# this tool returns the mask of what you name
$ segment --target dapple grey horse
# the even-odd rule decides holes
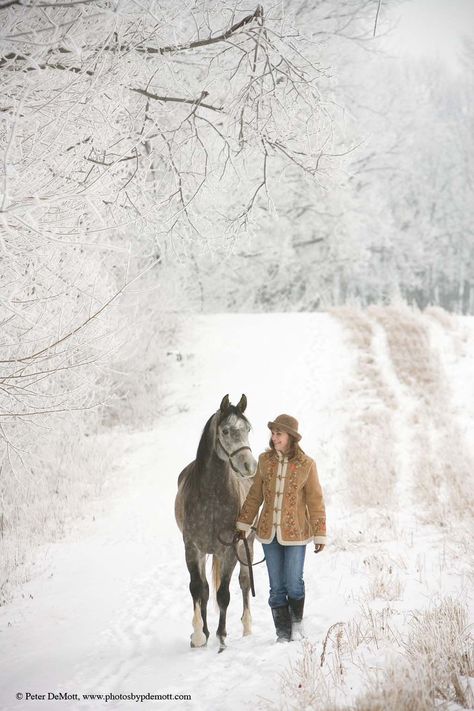
[[[250,425],[244,414],[248,400],[244,394],[237,406],[232,406],[227,395],[223,398],[218,410],[209,419],[205,426],[198,446],[196,459],[181,472],[178,481],[178,491],[175,503],[176,520],[183,535],[186,561],[190,576],[190,590],[193,602],[193,632],[191,636],[191,647],[202,647],[206,645],[209,635],[207,623],[207,606],[209,595],[209,587],[206,577],[206,556],[213,554],[212,571],[220,613],[217,634],[220,643],[219,652],[225,650],[226,626],[226,613],[230,598],[229,585],[232,574],[237,562],[236,549],[231,543],[234,537],[236,519],[253,479],[256,466],[248,441]],[[249,595],[250,583],[248,567],[241,563],[239,578],[243,599],[243,635],[251,634],[251,618],[249,606]],[[244,559],[243,544],[239,541],[237,552],[240,560]],[[251,555],[253,552],[253,534],[248,538]]]

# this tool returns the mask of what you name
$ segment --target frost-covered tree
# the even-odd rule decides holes
[[[357,78],[351,79],[351,70],[355,61],[361,64],[377,57],[378,34],[387,30],[387,24],[379,25],[379,12],[383,4],[373,0],[344,0],[340,3],[291,0],[284,5],[299,35],[305,38],[312,62],[320,68],[319,84],[323,98],[322,106],[330,119],[330,134],[326,134],[326,151],[331,157],[331,163],[322,161],[315,180],[304,171],[282,170],[274,199],[269,208],[254,215],[255,228],[251,239],[240,243],[226,261],[213,264],[201,259],[198,266],[205,295],[205,307],[210,311],[221,308],[267,310],[309,310],[344,300],[347,293],[347,278],[364,263],[367,253],[364,228],[364,215],[358,212],[358,202],[348,169],[353,155],[360,157],[358,149],[366,138],[351,97],[358,94]]]
[[[5,412],[16,416],[98,403],[90,386],[81,402],[80,388],[66,389],[70,371],[122,347],[116,324],[103,316],[126,290],[128,282],[143,270],[154,270],[158,281],[162,263],[171,259],[194,263],[195,256],[229,250],[247,234],[258,206],[271,204],[285,169],[315,178],[327,163],[331,120],[321,101],[318,85],[321,69],[304,56],[305,45],[286,28],[280,7],[267,15],[260,4],[250,14],[224,2],[152,2],[142,7],[132,2],[103,0],[98,2],[44,3],[3,2],[0,6],[2,29],[1,84],[4,152],[1,205],[3,244],[2,298],[5,309],[3,353]],[[18,389],[17,364],[26,385],[33,372],[36,386],[32,394]],[[37,384],[38,372],[47,391]]]
[[[258,232],[249,244],[242,244],[225,264],[200,264],[207,308],[213,310],[223,303],[230,309],[310,309],[353,301],[362,304],[385,303],[396,294],[421,307],[434,303],[464,313],[473,311],[474,263],[472,248],[472,107],[472,66],[469,42],[465,45],[466,68],[456,73],[433,59],[418,60],[393,56],[385,51],[384,34],[391,29],[382,5],[374,38],[374,14],[378,3],[364,3],[348,2],[335,5],[328,3],[292,3],[303,33],[311,34],[311,56],[325,68],[320,82],[327,107],[334,116],[331,146],[334,156],[330,173],[319,172],[319,181],[307,181],[304,175],[285,173],[273,211],[260,215]],[[219,270],[222,277],[216,286],[216,274]]]
[[[0,151],[0,321],[2,329],[0,348],[0,487],[2,537],[18,524],[22,504],[41,492],[46,501],[94,472],[98,462],[85,455],[87,437],[104,418],[133,412],[133,392],[152,393],[147,377],[163,354],[163,311],[179,311],[184,301],[183,292],[193,288],[203,298],[197,263],[234,250],[256,230],[257,216],[273,209],[285,170],[313,181],[331,163],[331,118],[320,95],[321,66],[307,57],[308,45],[292,29],[281,7],[248,6],[216,0],[134,2],[130,0],[74,0],[58,3],[45,0],[0,0]],[[41,530],[46,519],[44,506],[34,525]],[[187,268],[191,278],[180,280]]]
[[[363,302],[387,300],[396,289],[410,302],[422,307],[433,303],[453,311],[470,312],[474,305],[471,293],[474,280],[472,241],[472,201],[470,197],[470,157],[472,150],[472,79],[469,73],[454,75],[440,64],[436,65],[432,60],[417,64],[387,59],[377,69],[377,80],[371,84],[377,99],[377,110],[365,114],[371,134],[351,166],[351,181],[356,189],[356,209],[359,216],[364,216],[367,251],[366,267],[348,281],[348,289],[364,295]]]

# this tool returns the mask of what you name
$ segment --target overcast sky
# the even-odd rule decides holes
[[[387,39],[387,47],[393,52],[399,52],[403,54],[411,54],[415,57],[438,57],[455,69],[457,65],[457,58],[463,35],[474,37],[474,0],[408,0],[402,9],[391,14],[390,5],[390,0],[385,0],[380,11],[385,13],[385,19],[399,16],[400,18],[396,28]]]

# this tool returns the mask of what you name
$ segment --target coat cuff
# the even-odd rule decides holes
[[[313,537],[314,544],[321,544],[326,545],[327,541],[327,537],[325,536],[318,535]]]
[[[236,524],[237,531],[238,530],[242,530],[240,531],[248,532],[251,530],[251,526],[248,524],[237,521]]]

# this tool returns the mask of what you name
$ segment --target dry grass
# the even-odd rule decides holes
[[[468,627],[466,610],[460,603],[446,597],[439,605],[425,611],[412,612],[409,631],[401,640],[402,654],[392,659],[383,670],[369,673],[367,679],[368,691],[358,699],[354,708],[358,711],[398,711],[403,708],[418,711],[430,711],[434,708],[447,708],[454,702],[465,708],[473,708],[474,698],[468,680],[474,676],[474,640]]]
[[[440,446],[444,485],[446,490],[446,497],[449,502],[451,515],[471,518],[474,505],[474,460],[467,448],[462,434],[455,422],[450,422],[441,435],[439,442]]]
[[[356,702],[351,708],[356,711],[434,711],[433,697],[426,685],[420,685],[420,679],[416,669],[412,668],[405,659],[399,659],[394,661],[386,668],[382,674],[372,674],[368,684],[369,688],[367,692],[359,697]]]
[[[356,506],[366,506],[369,500],[372,506],[389,505],[394,498],[396,479],[393,426],[393,414],[396,404],[393,394],[384,379],[373,350],[373,330],[371,322],[362,311],[346,308],[341,308],[330,311],[349,332],[351,342],[358,352],[353,383],[348,389],[347,396],[350,401],[350,409],[353,414],[345,429],[345,447],[341,454],[341,466],[346,475],[348,494],[352,504]]]
[[[423,518],[427,522],[438,523],[447,521],[447,509],[443,492],[444,473],[443,468],[443,456],[436,438],[436,432],[432,427],[428,417],[422,413],[418,415],[418,422],[412,425],[414,446],[412,456],[413,487],[415,496],[422,506],[427,508],[428,514]]]
[[[474,699],[467,689],[467,685],[463,684],[462,677],[474,677],[474,638],[468,625],[466,608],[454,599],[447,597],[434,607],[425,611],[413,613],[410,625],[410,632],[405,642],[405,653],[410,664],[418,669],[425,685],[432,691],[435,696],[456,701],[467,708],[474,704]]]
[[[393,365],[400,382],[415,391],[428,407],[433,407],[436,412],[439,405],[447,398],[447,384],[443,376],[439,358],[432,348],[430,342],[429,329],[422,315],[410,308],[392,307],[370,307],[367,314],[382,325],[386,331],[388,347]]]
[[[357,364],[359,391],[362,389],[367,395],[378,401],[390,410],[396,406],[395,399],[382,374],[373,350],[373,340],[374,336],[373,325],[366,313],[360,310],[345,308],[330,309],[331,314],[338,319],[349,332],[351,343],[358,351]]]
[[[342,711],[343,707],[337,703],[337,688],[321,668],[316,646],[307,640],[303,640],[301,651],[295,662],[289,664],[287,669],[280,675],[280,689],[281,693],[277,703],[262,699],[257,707],[263,711],[306,711],[310,709],[316,711]]]
[[[397,611],[388,606],[379,610],[371,608],[370,604],[364,602],[360,607],[360,612],[359,616],[348,621],[345,627],[345,638],[348,651],[353,659],[358,649],[364,645],[378,649],[389,644],[399,644],[399,634],[397,630]]]
[[[331,312],[347,329],[352,343],[358,353],[354,381],[348,391],[352,416],[345,429],[345,446],[341,454],[341,465],[346,475],[349,497],[355,506],[388,506],[393,502],[397,480],[397,464],[394,443],[396,435],[394,424],[397,402],[384,377],[383,364],[378,362],[374,346],[374,323],[383,327],[390,361],[394,374],[413,406],[407,426],[412,447],[408,455],[411,460],[411,486],[422,520],[445,526],[449,524],[454,512],[457,517],[468,516],[474,505],[474,462],[464,437],[453,415],[450,390],[439,355],[430,340],[430,323],[433,319],[445,329],[451,339],[459,340],[454,317],[438,309],[430,309],[428,316],[408,307],[373,307],[364,312],[353,309],[335,309]]]
[[[457,323],[456,325],[457,318],[452,314],[439,307],[431,306],[427,308],[422,312],[443,327],[443,329],[447,331],[455,331]]]
[[[466,610],[459,602],[446,597],[438,604],[424,611],[412,612],[407,625],[404,615],[388,607],[378,611],[367,605],[362,607],[360,615],[346,623],[336,623],[330,627],[322,643],[322,653],[318,653],[317,646],[306,639],[296,663],[291,664],[280,677],[281,685],[281,698],[277,704],[266,702],[262,708],[277,711],[306,711],[313,708],[322,711],[350,710],[358,711],[430,711],[434,708],[446,709],[453,701],[465,708],[472,708],[474,700],[468,681],[474,676],[474,650],[472,633],[468,627]],[[355,669],[359,673],[367,690],[353,698],[351,692],[351,676]]]
[[[405,586],[397,573],[395,564],[385,556],[374,554],[365,558],[364,562],[369,574],[369,582],[367,592],[370,599],[380,598],[389,601],[400,600]]]
[[[453,513],[463,516],[469,513],[474,502],[472,493],[474,489],[473,480],[474,463],[458,426],[453,418],[450,391],[438,354],[431,345],[428,319],[424,315],[407,308],[387,308],[371,307],[367,312],[384,326],[394,368],[399,380],[417,396],[419,404],[410,424],[413,429],[414,453],[414,464],[413,469],[415,490],[420,500],[428,505],[433,521],[446,524]],[[454,318],[438,308],[429,312],[444,327],[452,331],[454,327]]]

